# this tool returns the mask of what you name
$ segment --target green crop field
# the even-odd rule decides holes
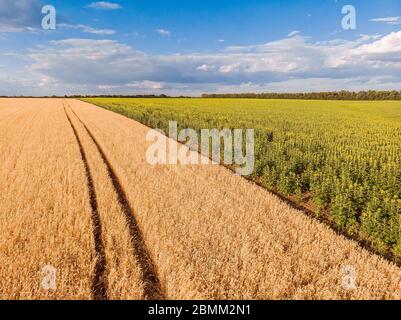
[[[251,178],[267,188],[296,199],[301,203],[310,203],[317,215],[323,215],[338,227],[349,234],[371,242],[376,249],[383,253],[390,253],[398,260],[401,256],[401,102],[389,101],[372,102],[338,101],[281,100],[231,99],[139,99],[91,98],[86,101],[127,116],[151,127],[167,130],[169,121],[177,121],[180,129],[225,128],[255,128],[255,171]]]

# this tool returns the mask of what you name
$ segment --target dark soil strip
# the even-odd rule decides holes
[[[272,189],[268,188],[261,183],[254,179],[246,177],[241,177],[249,182],[254,184],[266,191],[270,192],[276,196],[291,207],[300,211],[307,215],[307,216],[328,226],[335,232],[339,235],[347,239],[355,242],[361,247],[370,253],[374,255],[378,256],[382,258],[388,262],[396,265],[401,268],[401,259],[396,257],[391,251],[383,252],[379,251],[372,242],[357,235],[352,235],[338,227],[329,219],[327,213],[319,216],[312,210],[306,207],[305,205],[298,203],[289,197],[284,195],[279,192]],[[146,126],[151,129],[149,125],[118,111],[113,110],[101,105],[96,105],[99,107],[104,109],[121,115],[127,118],[140,123]],[[222,165],[230,171],[234,171],[233,167],[224,165]]]
[[[394,264],[401,268],[401,260],[395,257],[394,254],[389,251],[385,252],[381,252],[375,248],[374,244],[368,240],[364,239],[357,235],[352,235],[335,225],[335,223],[328,218],[328,213],[324,211],[320,216],[315,212],[304,205],[295,201],[287,196],[284,195],[274,190],[268,189],[261,184],[252,180],[247,180],[252,183],[253,183],[259,187],[273,194],[291,207],[300,211],[312,219],[316,220],[323,224],[327,225],[338,235],[355,242],[361,247],[368,252],[373,255],[379,256],[391,264]]]
[[[144,291],[145,299],[152,300],[160,300],[164,298],[154,264],[148,252],[142,233],[136,220],[132,209],[129,203],[128,198],[118,178],[104,152],[94,136],[84,123],[78,116],[71,107],[69,107],[76,117],[81,123],[96,146],[99,152],[101,157],[107,168],[110,179],[117,195],[118,200],[127,222],[130,231],[131,241],[135,256],[139,264],[142,274],[142,279],[145,285]]]
[[[81,156],[85,169],[85,173],[87,180],[87,184],[90,200],[90,204],[92,211],[93,233],[94,235],[95,249],[97,257],[92,285],[92,294],[94,300],[107,300],[107,278],[105,274],[106,268],[106,258],[104,246],[102,239],[102,232],[100,216],[98,210],[98,205],[92,176],[85,152],[75,127],[74,126],[64,106],[64,110],[67,118],[73,131],[78,144]]]

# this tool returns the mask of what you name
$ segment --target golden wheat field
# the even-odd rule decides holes
[[[81,101],[69,99],[0,99],[0,189],[0,299],[401,299],[401,268],[361,248],[358,244],[337,234],[327,226],[294,209],[269,192],[217,165],[149,165],[145,156],[148,145],[145,138],[149,128],[123,116]],[[355,282],[352,287],[343,285],[350,270],[355,274]],[[46,286],[49,267],[53,272],[53,286]]]

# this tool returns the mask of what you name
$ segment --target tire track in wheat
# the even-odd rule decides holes
[[[68,107],[82,125],[95,145],[106,167],[112,184],[118,199],[119,204],[124,215],[130,232],[131,242],[135,257],[137,260],[141,270],[142,275],[142,279],[145,285],[144,292],[145,298],[151,300],[156,300],[164,298],[154,264],[150,256],[137,221],[135,217],[127,196],[111,164],[97,140],[86,125],[69,105],[66,103]]]
[[[98,204],[92,176],[86,155],[77,131],[72,122],[64,106],[64,111],[67,118],[74,133],[78,145],[85,170],[85,174],[87,179],[87,184],[89,195],[90,204],[92,211],[93,235],[94,235],[95,249],[97,257],[92,285],[92,294],[94,300],[107,300],[107,280],[105,275],[106,269],[106,256],[102,236],[102,230],[100,216],[98,210]]]

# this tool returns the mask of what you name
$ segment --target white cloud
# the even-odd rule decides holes
[[[58,27],[69,29],[77,30],[81,30],[82,32],[87,33],[99,35],[112,35],[116,33],[114,30],[108,29],[97,29],[86,25],[80,24],[75,25],[63,23],[59,24],[58,23]]]
[[[208,64],[204,64],[199,66],[196,68],[196,70],[208,72],[208,71],[216,69],[215,68],[215,66],[207,65]]]
[[[376,22],[381,22],[386,23],[392,25],[400,25],[401,23],[401,17],[399,16],[392,16],[394,17],[390,17],[376,18],[372,19],[369,21]]]
[[[159,90],[164,88],[164,84],[161,82],[150,81],[144,80],[146,81],[135,81],[131,83],[126,84],[127,87],[133,88],[141,90],[149,90],[147,89],[155,90]]]
[[[100,93],[104,91],[122,93],[150,93],[155,92],[171,94],[194,94],[206,91],[306,91],[347,89],[351,90],[374,89],[396,89],[401,87],[401,31],[384,35],[361,35],[353,41],[339,39],[321,42],[314,42],[308,37],[297,35],[291,37],[256,45],[230,47],[218,52],[155,55],[139,52],[129,45],[114,40],[68,39],[54,42],[31,50],[23,59],[30,59],[29,65],[21,77],[27,81],[27,77],[31,78],[30,84],[37,87],[39,82],[44,79],[52,85],[44,86],[42,90],[64,91],[68,93]],[[13,74],[11,69],[3,71],[0,94],[6,90],[6,74]],[[8,79],[14,79],[8,87],[16,86],[14,75]],[[28,86],[18,86],[28,91]]]
[[[365,44],[355,49],[354,52],[359,55],[376,55],[380,54],[383,55],[396,53],[401,55],[401,31],[397,32],[393,32],[385,36],[378,40],[368,44]],[[376,56],[376,60],[381,60],[379,56]],[[401,59],[401,57],[397,60]]]
[[[54,73],[62,76],[71,72],[75,74],[84,68],[89,68],[93,63],[94,78],[99,79],[105,77],[117,82],[124,83],[125,79],[134,78],[133,81],[147,80],[151,81],[204,82],[243,82],[249,79],[255,81],[269,81],[291,77],[298,77],[305,76],[314,77],[331,73],[335,77],[346,77],[351,73],[359,74],[375,64],[385,63],[379,57],[375,59],[367,57],[381,48],[382,52],[398,52],[398,34],[391,34],[386,37],[361,46],[357,40],[353,42],[340,40],[317,44],[309,43],[306,38],[296,37],[248,47],[238,47],[234,50],[229,49],[224,53],[153,56],[135,51],[132,47],[113,41],[104,41],[73,39],[56,42],[52,48],[32,54],[37,61],[36,68],[43,69],[42,63],[47,66],[53,61],[51,69],[55,69]],[[95,75],[104,72],[97,69],[104,70],[105,75],[101,76]],[[64,70],[65,66],[69,67],[69,71]],[[109,66],[110,70],[105,70],[105,66]]]
[[[0,33],[24,32],[28,31],[29,32],[40,27],[42,18],[41,11],[43,4],[41,0],[0,0]]]
[[[379,39],[382,35],[378,34],[373,35],[361,34],[360,33],[358,40],[360,42],[366,42],[368,41],[375,40]]]
[[[163,29],[157,29],[156,32],[161,35],[166,37],[170,37],[171,36],[171,32],[169,30]]]
[[[88,6],[88,7],[93,9],[108,10],[117,10],[122,8],[122,6],[120,4],[116,3],[101,1],[99,2],[94,2],[89,5]]]
[[[234,64],[224,65],[219,68],[219,72],[224,73],[231,73],[240,71],[241,64],[239,63],[232,63]]]
[[[300,31],[296,30],[295,30],[291,32],[286,36],[288,37],[292,37],[298,35],[302,34],[301,33]]]
[[[97,89],[98,88],[100,90],[112,90],[120,88],[118,87],[120,86],[110,85],[98,85]]]

